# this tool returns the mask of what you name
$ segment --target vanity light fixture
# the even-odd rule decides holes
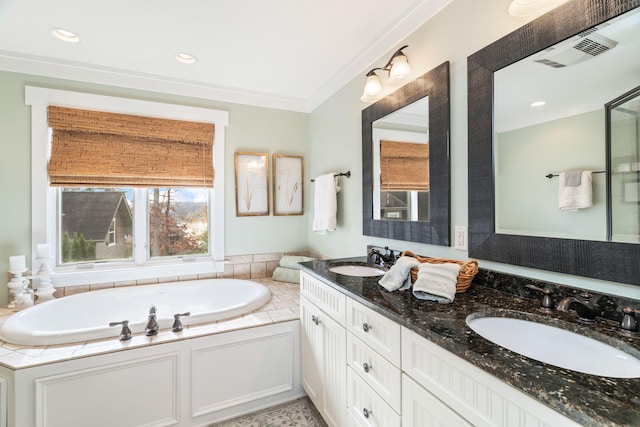
[[[569,0],[513,0],[508,8],[510,15],[517,17],[525,17],[542,14]]]
[[[60,40],[71,43],[80,43],[80,37],[75,33],[71,31],[65,29],[59,28],[53,28],[49,31],[52,35]]]
[[[191,64],[196,63],[198,59],[193,55],[188,53],[182,52],[178,52],[175,57],[178,62],[180,62],[184,64]]]
[[[378,75],[376,73],[377,70],[387,71],[389,74],[388,80],[389,84],[400,84],[409,76],[411,72],[407,57],[407,56],[401,51],[409,46],[406,44],[395,52],[384,67],[380,68],[375,68],[369,71],[366,75],[366,81],[364,91],[361,100],[364,102],[371,102],[376,101],[383,92],[383,88]]]

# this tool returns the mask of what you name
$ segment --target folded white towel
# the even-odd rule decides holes
[[[411,287],[411,283],[410,270],[414,267],[418,267],[420,263],[416,258],[409,256],[401,256],[396,262],[379,281],[378,283],[388,291],[403,290],[407,289]]]
[[[337,212],[337,194],[340,189],[338,185],[338,181],[334,173],[330,173],[315,178],[314,183],[314,216],[312,228],[315,233],[324,234],[328,231],[335,231],[337,222],[336,216]]]
[[[559,209],[566,211],[575,211],[592,206],[592,171],[582,171],[578,185],[567,185],[567,181],[570,184],[576,181],[572,179],[566,180],[568,172],[561,172],[559,175],[559,187],[558,191]]]
[[[413,295],[419,299],[439,302],[444,304],[453,302],[455,296],[457,279],[460,270],[460,266],[454,263],[436,264],[422,263],[419,267],[417,279],[413,286]]]

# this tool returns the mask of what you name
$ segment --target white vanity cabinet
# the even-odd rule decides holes
[[[329,425],[355,427],[466,427],[470,426],[531,427],[579,427],[577,423],[411,330],[371,309],[303,271],[301,277],[302,385]]]
[[[306,392],[329,426],[334,427],[341,427],[346,425],[346,333],[344,326],[346,296],[305,273],[301,271],[301,383]]]
[[[402,365],[404,373],[403,378],[403,427],[440,425],[457,426],[549,427],[561,426],[566,427],[579,427],[577,423],[459,357],[410,330],[402,327]]]

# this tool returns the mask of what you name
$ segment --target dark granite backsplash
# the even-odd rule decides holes
[[[472,283],[525,298],[542,301],[542,292],[525,287],[528,283],[540,288],[549,288],[552,292],[552,298],[554,302],[554,307],[563,298],[569,296],[580,297],[578,296],[586,290],[560,285],[555,283],[542,281],[519,276],[502,273],[480,268]],[[621,321],[623,316],[622,308],[629,307],[640,309],[640,301],[628,299],[592,291],[588,291],[592,296],[595,303],[599,308],[599,312],[598,316],[610,320],[617,322]]]
[[[568,296],[579,297],[585,290],[530,278],[480,268],[472,283],[506,293],[533,300],[542,301],[543,296],[541,292],[527,287],[526,285],[533,285],[542,289],[546,288],[552,291],[552,298],[555,306],[559,301]],[[592,295],[594,303],[599,309],[598,316],[616,322],[621,322],[623,316],[622,309],[627,306],[640,310],[640,300],[634,300],[592,291],[587,291]],[[367,254],[371,253],[374,249],[382,253],[393,252],[396,257],[401,255],[403,251],[371,245],[367,245]]]

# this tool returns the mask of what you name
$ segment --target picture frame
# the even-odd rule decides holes
[[[269,156],[267,153],[235,152],[235,175],[236,197],[236,216],[264,216],[269,215],[270,198],[269,187]]]
[[[273,157],[273,208],[275,216],[292,215],[303,215],[304,207],[304,160],[302,156],[294,156],[278,154],[274,154]]]

